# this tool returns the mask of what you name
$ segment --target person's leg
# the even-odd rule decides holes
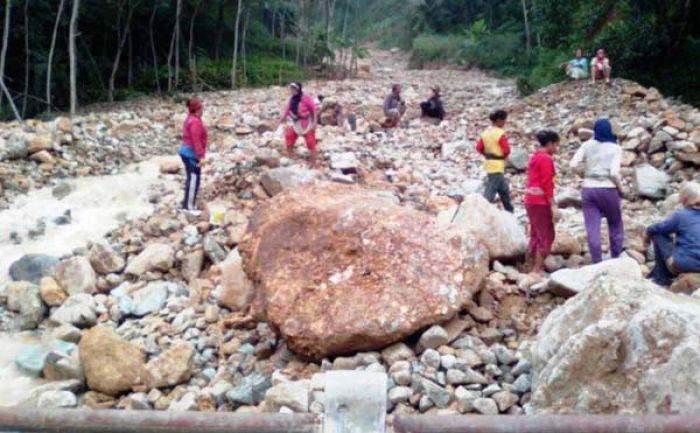
[[[191,166],[189,162],[189,158],[187,158],[181,155],[181,158],[185,167],[186,174],[186,178],[184,190],[184,194],[182,202],[182,208],[187,209],[190,182],[191,178],[192,172]]]
[[[285,132],[285,136],[286,152],[287,156],[291,158],[293,155],[293,150],[298,136],[296,132],[293,127],[287,127]]]
[[[610,251],[611,257],[616,258],[620,256],[624,249],[624,227],[621,208],[621,202],[619,193],[617,189],[605,189],[602,206],[602,210],[608,224]]]
[[[584,188],[582,192],[582,207],[589,249],[592,263],[598,263],[602,261],[601,241],[601,217],[596,198],[597,189],[593,188]]]
[[[668,267],[667,265],[667,261],[672,255],[674,245],[672,237],[670,235],[661,234],[652,236],[652,240],[655,258],[655,265],[649,276],[649,278],[657,284],[664,286],[668,286],[672,282],[674,275]]]
[[[604,67],[603,74],[605,78],[606,82],[606,83],[610,83],[611,73],[611,68],[607,67],[605,69]]]
[[[196,178],[196,181],[194,187],[193,206],[192,208],[195,209],[197,208],[196,204],[197,202],[197,198],[200,186],[201,176],[201,166],[198,161],[194,161],[195,167],[193,173],[193,174]]]
[[[498,193],[503,205],[504,209],[509,212],[513,214],[514,210],[511,200],[509,188],[509,184],[504,174],[501,174],[498,184]]]
[[[199,173],[200,171],[199,166],[196,160],[192,158],[188,158],[188,163],[190,166],[190,175],[188,179],[187,193],[186,200],[186,204],[185,208],[189,210],[196,210],[195,203],[197,191],[197,186],[199,182]]]
[[[498,179],[496,174],[488,174],[485,182],[485,186],[484,197],[489,203],[493,203],[497,193],[498,185]]]
[[[420,105],[421,111],[421,115],[422,117],[429,116],[429,109],[428,111],[430,104],[427,102],[421,102]]]
[[[526,205],[526,210],[530,223],[530,240],[529,249],[532,262],[531,272],[536,273],[541,273],[544,268],[544,260],[546,256],[545,252],[546,246],[546,234],[544,230],[546,227],[546,221],[542,219],[546,217],[546,213],[543,208],[547,208],[547,206],[537,205]]]
[[[310,154],[309,166],[312,168],[316,166],[317,158],[317,141],[315,131],[314,129],[305,135],[305,142]]]

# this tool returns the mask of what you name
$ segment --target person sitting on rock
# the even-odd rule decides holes
[[[666,219],[647,228],[646,233],[646,242],[652,242],[655,256],[655,265],[649,277],[655,283],[662,286],[668,286],[672,281],[675,275],[682,273],[700,273],[700,184],[696,182],[688,182],[682,185],[679,195],[682,207]],[[672,236],[675,235],[675,243]]]
[[[581,49],[577,49],[575,53],[575,58],[563,64],[564,69],[565,67],[566,74],[570,79],[577,80],[588,78],[589,72],[588,59],[584,57]]]
[[[182,132],[182,145],[179,152],[186,170],[186,180],[184,196],[182,204],[183,209],[194,213],[198,212],[196,209],[196,200],[200,185],[201,173],[201,167],[205,164],[205,160],[207,143],[207,132],[202,121],[203,105],[199,99],[194,98],[187,101],[186,105],[188,110],[188,115],[184,122]]]
[[[508,183],[505,177],[505,161],[510,154],[511,150],[505,131],[503,129],[506,123],[508,114],[503,110],[496,110],[488,116],[493,126],[486,129],[482,134],[477,143],[476,150],[481,154],[485,156],[484,168],[487,174],[484,197],[490,202],[494,201],[496,194],[498,194],[505,210],[512,213],[514,209],[512,205]]]
[[[382,126],[385,128],[393,128],[397,126],[406,110],[406,105],[401,96],[401,85],[395,83],[392,87],[392,92],[385,100],[383,108],[386,119]]]
[[[310,158],[309,163],[311,167],[315,166],[317,158],[317,143],[315,131],[316,125],[316,106],[312,98],[303,92],[302,84],[298,82],[293,82],[288,86],[290,93],[290,98],[278,123],[277,128],[288,119],[293,123],[286,128],[285,134],[286,150],[288,156],[292,157],[295,144],[299,136],[303,136],[307,147],[310,153]]]
[[[613,132],[611,123],[606,119],[598,119],[594,125],[594,138],[581,145],[570,162],[570,168],[575,169],[585,162],[585,175],[582,192],[582,204],[584,220],[592,263],[602,262],[601,231],[601,222],[603,217],[607,220],[609,231],[611,257],[616,258],[623,252],[624,234],[621,205],[622,185],[620,177],[620,172],[622,149],[617,143],[617,138]]]
[[[332,98],[327,98],[320,95],[318,97],[321,107],[318,111],[317,120],[317,124],[325,126],[339,126],[343,124],[342,105]]]
[[[528,164],[526,190],[524,202],[530,225],[529,255],[528,262],[532,264],[532,273],[542,273],[544,261],[549,254],[555,239],[555,229],[554,224],[559,214],[554,198],[554,188],[555,168],[552,156],[556,153],[560,138],[556,132],[544,130],[537,133],[537,139],[541,148],[531,156]]]
[[[598,49],[595,57],[591,61],[591,77],[593,84],[598,80],[602,80],[604,79],[606,83],[610,83],[611,71],[611,66],[609,58],[608,58],[604,49]]]
[[[432,87],[432,94],[430,98],[426,101],[420,104],[422,115],[422,117],[430,118],[431,119],[435,119],[439,122],[444,120],[445,114],[441,98],[441,90],[439,86]]]

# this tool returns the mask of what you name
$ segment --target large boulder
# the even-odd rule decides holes
[[[337,184],[317,183],[280,194],[257,209],[239,249],[243,257],[243,266],[257,287],[252,310],[278,328],[290,348],[301,355],[317,359],[326,356],[380,348],[400,340],[422,328],[452,317],[477,290],[487,270],[487,255],[476,239],[445,230],[436,224],[428,214],[396,205],[393,195],[384,192]]]
[[[600,263],[586,266],[576,269],[561,269],[551,274],[548,283],[548,289],[558,295],[568,297],[573,296],[583,291],[594,280],[601,275],[610,275],[624,278],[637,279],[642,277],[640,265],[633,259],[625,256],[621,258],[604,261]]]
[[[231,310],[240,310],[244,309],[249,305],[253,298],[255,290],[252,282],[246,274],[242,266],[242,261],[238,250],[233,250],[219,266],[221,270],[221,284],[217,289],[215,294],[218,304]]]
[[[261,177],[261,184],[268,195],[273,196],[285,190],[297,188],[301,185],[319,177],[319,172],[297,167],[281,167],[266,171]]]
[[[668,176],[664,172],[659,170],[648,164],[643,164],[643,165],[636,167],[634,173],[637,192],[642,196],[654,199],[661,199],[666,197],[668,186]]]
[[[700,382],[697,377],[700,363],[700,300],[682,295],[676,295],[640,278],[602,276],[592,281],[586,290],[552,312],[543,323],[531,353],[534,370],[532,404],[537,413],[700,413]]]
[[[88,386],[94,391],[100,392],[112,396],[116,396],[123,392],[131,390],[133,386],[149,383],[148,373],[145,368],[144,356],[138,348],[122,338],[111,329],[104,327],[94,327],[83,334],[79,346],[80,359],[83,367]]]
[[[485,245],[488,250],[491,260],[512,258],[520,256],[526,253],[528,248],[528,240],[524,228],[513,214],[499,209],[478,194],[470,194],[465,196],[459,207],[452,207],[440,213],[437,220],[441,223],[454,225],[460,230],[471,234],[478,240]]]

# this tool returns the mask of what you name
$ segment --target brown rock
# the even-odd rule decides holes
[[[221,273],[221,284],[216,294],[219,305],[235,311],[244,309],[249,305],[253,298],[255,291],[253,284],[248,277],[243,269],[241,258],[237,250],[233,250],[219,266]]]
[[[49,306],[58,306],[62,304],[68,296],[68,295],[58,284],[54,278],[50,277],[42,277],[40,284],[40,294],[43,301]]]
[[[336,184],[314,183],[303,188],[286,191],[265,202],[252,217],[249,230],[239,247],[243,257],[244,268],[257,284],[254,312],[263,314],[281,333],[292,351],[314,358],[384,347],[428,326],[451,318],[474,293],[487,272],[487,253],[471,235],[459,236],[437,225],[429,214],[398,206],[389,193]]]
[[[182,162],[179,158],[175,157],[169,157],[165,158],[160,162],[159,167],[160,172],[166,174],[176,174],[180,172],[182,166]]]
[[[125,259],[119,254],[109,245],[105,243],[99,242],[93,245],[89,252],[89,261],[94,270],[100,274],[105,275],[112,273],[117,273],[123,270],[125,266]]]
[[[154,388],[169,387],[188,381],[191,376],[192,367],[191,363],[194,352],[194,348],[189,344],[183,343],[172,347],[161,354],[146,364],[146,369],[149,373],[150,379],[149,385]]]
[[[183,277],[189,283],[198,278],[201,271],[204,260],[204,252],[200,249],[198,249],[185,254],[182,260],[181,267],[181,273]]]
[[[71,134],[72,132],[72,123],[70,119],[66,117],[58,117],[55,121],[56,130],[64,134]]]
[[[670,291],[676,293],[681,293],[689,295],[693,294],[696,290],[700,289],[700,273],[688,273],[679,275],[669,288]]]
[[[493,319],[493,315],[491,311],[486,308],[475,306],[469,309],[469,313],[476,321],[484,323],[488,322]]]
[[[83,256],[74,256],[62,262],[56,266],[54,277],[60,286],[70,295],[81,293],[94,293],[96,290],[97,277],[88,259]]]
[[[88,385],[91,389],[112,396],[116,396],[125,391],[131,390],[133,386],[148,383],[148,375],[145,369],[144,356],[139,349],[122,338],[111,329],[104,327],[94,327],[83,334],[79,346],[80,359]]]
[[[562,255],[567,257],[574,255],[581,255],[581,246],[576,238],[568,232],[560,230],[561,231],[557,231],[554,243],[552,247],[551,253],[555,255]]]
[[[53,149],[53,140],[50,134],[42,134],[40,135],[36,135],[31,138],[28,143],[28,153],[33,154],[42,151],[47,151]]]
[[[44,164],[54,164],[55,162],[55,158],[46,150],[42,150],[35,153],[30,156],[30,159],[37,161]]]

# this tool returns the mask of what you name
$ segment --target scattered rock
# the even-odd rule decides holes
[[[253,298],[255,291],[253,284],[248,277],[242,267],[242,260],[237,249],[231,252],[219,266],[221,270],[221,284],[216,293],[216,297],[219,305],[234,310],[240,310],[244,309],[249,305]]]
[[[55,267],[59,262],[55,257],[41,254],[28,254],[23,256],[12,264],[9,269],[9,274],[14,281],[28,281],[38,285],[43,277],[52,275]]]
[[[82,256],[74,256],[60,263],[56,267],[54,277],[60,286],[70,295],[82,293],[94,293],[96,289],[97,276],[88,259]]]
[[[89,261],[95,271],[100,274],[104,275],[121,272],[125,266],[125,261],[123,257],[115,251],[112,247],[107,244],[102,242],[98,242],[93,245],[89,252]]]
[[[137,276],[141,276],[147,272],[155,270],[168,271],[173,265],[175,252],[172,245],[156,243],[148,246],[139,254],[130,261],[126,268],[125,273]]]
[[[195,352],[192,346],[186,343],[182,343],[174,346],[160,354],[160,355],[147,363],[146,368],[149,374],[150,380],[149,385],[156,388],[167,387],[171,387],[187,381],[190,377],[192,373],[192,367],[191,363]]]
[[[604,261],[598,264],[590,265],[577,269],[562,269],[551,274],[548,284],[549,290],[561,296],[570,297],[582,292],[594,280],[600,275],[604,275],[624,277],[632,279],[637,279],[641,277],[641,270],[638,263],[634,260],[627,257]]]

